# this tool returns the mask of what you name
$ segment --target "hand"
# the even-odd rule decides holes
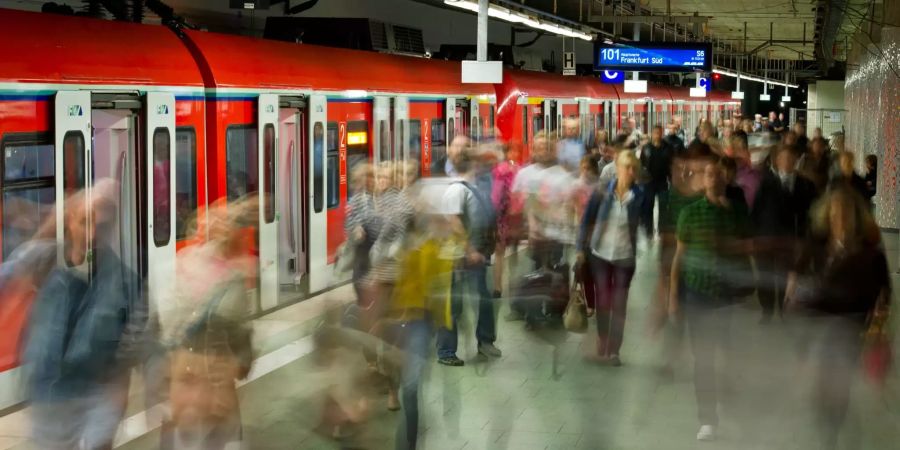
[[[359,241],[363,241],[366,237],[366,233],[362,226],[357,226],[354,230],[354,236],[355,240]]]
[[[594,314],[594,309],[589,307],[586,307],[586,317],[592,317]]]
[[[480,253],[476,251],[471,251],[467,253],[466,258],[467,263],[472,266],[483,264],[485,260],[484,256]]]

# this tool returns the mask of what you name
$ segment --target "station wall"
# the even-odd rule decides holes
[[[883,28],[877,48],[870,45],[868,51],[861,51],[857,68],[848,71],[845,86],[845,103],[848,113],[846,124],[846,149],[856,153],[857,167],[862,167],[863,159],[866,154],[875,154],[879,160],[878,183],[876,201],[876,217],[880,226],[895,229],[900,228],[900,214],[898,201],[900,160],[900,28]]]

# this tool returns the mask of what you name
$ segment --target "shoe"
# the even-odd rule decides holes
[[[697,434],[697,440],[702,441],[711,441],[715,440],[715,425],[702,425],[699,430]]]
[[[443,357],[438,359],[438,363],[443,365],[455,367],[463,366],[465,365],[464,361],[455,356],[448,357]]]
[[[478,353],[489,357],[498,358],[502,356],[502,352],[495,346],[491,343],[478,344]]]
[[[616,367],[620,367],[622,364],[620,357],[617,355],[611,355],[608,360],[608,364],[611,366]]]

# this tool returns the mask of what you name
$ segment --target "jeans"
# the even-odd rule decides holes
[[[35,402],[30,405],[33,440],[37,448],[44,450],[64,450],[79,449],[90,450],[111,449],[119,423],[124,415],[127,402],[129,376],[123,376],[111,383],[92,389],[91,393],[65,400]]]
[[[595,284],[594,303],[596,312],[599,341],[599,346],[598,350],[601,356],[610,355],[619,355],[623,339],[627,308],[628,292],[635,269],[634,265],[624,266],[618,266],[595,256],[591,254],[589,261],[593,278]]]
[[[456,356],[458,344],[458,336],[457,327],[459,318],[462,313],[467,283],[471,283],[474,288],[477,302],[478,314],[476,329],[476,337],[478,344],[492,344],[496,339],[493,301],[487,287],[487,266],[481,265],[477,267],[461,269],[454,271],[451,289],[451,305],[452,329],[440,327],[437,333],[437,348],[438,358],[446,358]]]
[[[401,371],[400,393],[404,416],[398,425],[396,437],[396,450],[412,450],[416,449],[419,426],[419,391],[427,364],[428,351],[431,335],[431,327],[429,321],[425,319],[405,323],[399,326],[397,335],[405,352],[405,361]]]
[[[684,292],[684,310],[690,343],[694,359],[694,377],[695,393],[698,406],[698,419],[702,425],[718,425],[718,410],[719,397],[716,364],[716,353],[719,349],[724,353],[728,351],[730,340],[730,308],[724,307],[714,307],[716,300],[704,294],[686,288]]]

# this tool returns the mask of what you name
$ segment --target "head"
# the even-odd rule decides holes
[[[805,136],[806,136],[806,125],[801,122],[797,122],[793,125],[792,130],[798,137]]]
[[[783,121],[784,119],[784,113],[781,113],[781,111],[778,115],[778,119],[779,121]]]
[[[822,127],[816,127],[813,132],[813,138],[824,138],[822,129],[820,128]]]
[[[569,139],[576,139],[580,138],[580,125],[578,119],[572,118],[567,118],[564,123],[564,127],[565,137]]]
[[[393,162],[389,161],[384,161],[379,164],[377,169],[375,172],[375,188],[374,192],[377,194],[382,194],[394,186],[395,167]]]
[[[629,117],[626,121],[626,127],[629,132],[633,131],[637,129],[637,125],[636,120],[634,117]]]
[[[617,151],[615,147],[611,145],[605,145],[602,150],[601,155],[604,161],[610,162],[614,160]]]
[[[599,159],[596,155],[588,155],[581,159],[579,167],[580,176],[584,179],[591,180],[595,180],[600,176]]]
[[[674,120],[670,120],[667,125],[666,128],[666,134],[669,135],[675,135],[678,131],[678,126]]]
[[[720,159],[718,163],[723,172],[725,179],[726,185],[733,184],[736,178],[737,168],[737,163],[735,158],[724,157]]]
[[[854,174],[855,170],[854,153],[847,151],[843,151],[838,154],[838,164],[841,174],[845,177],[849,178]]]
[[[659,125],[655,125],[651,131],[651,141],[653,145],[657,146],[661,143],[663,136],[663,128]]]
[[[724,119],[720,118],[716,120],[716,128],[724,128],[725,124]]]
[[[873,154],[870,154],[865,157],[865,163],[867,172],[871,172],[877,170],[877,156]]]
[[[723,195],[727,184],[725,170],[716,160],[711,158],[706,160],[705,166],[703,170],[703,187],[708,197],[719,197]]]
[[[783,145],[779,147],[775,156],[775,168],[779,173],[790,174],[794,172],[798,158],[793,149],[787,145]]]
[[[408,160],[404,165],[403,173],[401,174],[403,182],[401,188],[405,189],[411,186],[418,180],[420,173],[420,165],[418,161],[414,160]]]
[[[605,145],[609,143],[609,136],[607,130],[598,130],[595,135],[595,141],[597,148],[602,149]]]
[[[844,184],[839,184],[830,189],[816,202],[811,211],[813,233],[823,238],[842,241],[848,248],[865,244],[874,245],[880,241],[880,232],[869,207],[860,195],[851,186]]]
[[[534,136],[532,147],[532,157],[534,162],[545,165],[551,165],[555,163],[556,159],[556,145],[548,135],[543,132],[541,132]]]
[[[777,120],[777,116],[775,111],[770,111],[768,115],[768,118],[770,122]]]
[[[673,119],[677,129],[681,129],[683,125],[683,118],[680,116],[676,115]]]
[[[619,185],[632,186],[635,182],[640,167],[640,163],[634,151],[630,150],[621,150],[616,156],[615,165],[616,163],[616,174]]]
[[[726,141],[726,142],[730,140],[734,133],[734,130],[730,127],[726,126],[722,131],[722,139]]]
[[[741,131],[738,131],[733,134],[729,141],[729,145],[726,150],[727,156],[743,161],[749,161],[750,156],[749,154],[748,139],[747,134]]]
[[[354,192],[365,191],[372,192],[375,188],[375,172],[373,166],[368,163],[360,163],[355,166],[351,174],[351,183]]]
[[[753,121],[747,119],[743,121],[742,120],[741,127],[742,131],[744,131],[744,133],[749,134],[753,132]]]
[[[828,144],[823,138],[819,137],[817,138],[813,138],[810,144],[811,150],[812,155],[816,158],[820,158],[825,155],[828,149]]]
[[[715,131],[711,124],[707,121],[700,123],[699,130],[699,137],[700,141],[705,143],[709,142],[709,140],[715,136]]]
[[[455,136],[447,150],[447,154],[448,158],[454,166],[456,166],[457,160],[462,152],[469,146],[471,141],[468,137],[461,135]]]
[[[798,140],[798,136],[793,131],[789,131],[785,133],[784,134],[783,139],[782,141],[784,145],[789,146],[793,146],[797,144]]]

